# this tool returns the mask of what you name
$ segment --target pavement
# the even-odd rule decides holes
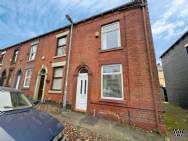
[[[160,135],[156,133],[153,133],[147,132],[139,128],[130,127],[129,125],[126,126],[118,123],[107,120],[105,120],[100,118],[89,116],[85,114],[81,113],[73,112],[69,111],[71,112],[62,112],[61,114],[57,114],[59,115],[53,113],[52,115],[59,119],[61,121],[67,121],[72,124],[78,127],[84,128],[104,137],[107,138],[111,139],[115,141],[163,141],[166,139]]]
[[[183,136],[174,136],[174,133],[169,132],[168,131],[166,136],[157,134],[158,133],[146,131],[140,128],[129,126],[131,125],[123,125],[117,122],[115,122],[108,120],[87,115],[88,114],[70,111],[62,112],[62,109],[54,106],[49,105],[45,106],[43,104],[42,109],[40,106],[38,109],[49,113],[60,121],[65,124],[66,133],[69,137],[73,136],[73,139],[69,139],[68,141],[187,141],[188,139],[187,133]]]

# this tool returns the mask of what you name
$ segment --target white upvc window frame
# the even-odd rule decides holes
[[[35,60],[38,48],[38,44],[33,44],[30,49],[30,51],[28,60],[31,61]],[[36,47],[36,51],[34,51],[34,47]],[[34,58],[33,56],[34,53]]]
[[[104,64],[106,65],[102,65],[101,68],[101,98],[107,100],[124,100],[124,90],[123,75],[123,71],[122,64]],[[121,78],[122,88],[122,97],[121,98],[109,97],[104,97],[103,94],[103,75],[116,75],[118,74],[121,74]],[[120,72],[108,73],[106,73],[104,74],[103,71],[104,66],[110,66],[111,65],[120,65]]]
[[[24,83],[23,87],[25,88],[29,88],[30,87],[30,83],[32,75],[32,69],[27,69],[25,73]],[[26,80],[29,79],[29,85],[26,85]],[[30,76],[28,76],[28,72],[31,71],[30,74]]]
[[[67,36],[62,36],[58,38],[57,39],[57,43],[56,52],[55,56],[58,57],[66,56],[67,40]],[[58,52],[60,48],[63,49],[64,54],[60,55],[59,56],[59,52]],[[65,43],[61,45],[59,45],[60,41],[61,40],[64,39],[65,41]]]
[[[53,74],[52,79],[51,90],[54,91],[62,91],[63,79],[64,75],[63,77],[64,73],[64,66],[55,66],[57,67],[53,67]],[[62,84],[60,84],[61,88],[59,89],[55,89],[53,88],[54,80],[58,80],[57,79],[62,81],[60,83]],[[59,77],[55,76],[55,70],[58,69],[61,68],[62,70],[62,76],[57,76]]]
[[[102,26],[101,29],[101,50],[105,50],[103,51],[107,50],[119,48],[121,48],[121,41],[120,26],[120,22],[118,21],[114,22],[113,22]],[[105,42],[104,44],[105,40],[104,42],[105,38],[105,34],[107,34],[109,32],[116,31],[114,30],[119,30],[117,31],[118,33],[118,46],[117,47],[109,48],[105,47]],[[119,28],[110,29],[112,30],[105,31],[105,28],[108,27],[115,25],[116,23],[118,27]]]
[[[1,53],[2,61],[1,60],[0,65],[2,65],[5,57],[6,51],[4,51]]]
[[[17,61],[19,53],[19,49],[18,49],[14,50],[14,51],[12,59],[12,63],[15,64]]]

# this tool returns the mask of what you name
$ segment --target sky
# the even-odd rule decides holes
[[[126,3],[131,0],[0,0],[0,48],[4,48],[17,43],[39,35],[53,30],[64,26],[68,24],[67,20],[65,19],[65,15],[68,14],[73,18],[74,22],[78,21],[91,16],[113,8],[121,5]],[[161,54],[173,44],[182,34],[188,30],[188,7],[187,0],[148,0],[148,4],[149,8],[152,31],[157,61],[159,62],[161,60],[159,58]]]

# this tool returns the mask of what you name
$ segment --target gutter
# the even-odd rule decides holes
[[[152,52],[151,47],[153,47],[153,44],[149,41],[153,40],[151,39],[151,35],[148,30],[147,25],[148,27],[147,18],[147,6],[146,8],[147,4],[147,0],[141,0],[142,6],[143,21],[144,23],[144,32],[146,40],[146,45],[148,57],[149,69],[151,81],[152,93],[153,104],[154,108],[155,116],[156,123],[156,127],[159,128],[159,119],[158,110],[155,99],[154,84],[153,68],[152,63],[152,59],[151,61],[152,56],[151,54]]]
[[[70,60],[71,51],[72,45],[72,37],[74,24],[72,22],[71,24],[70,34],[69,43],[68,52],[67,65],[66,69],[65,84],[64,92],[63,103],[63,110],[66,110],[67,101],[67,97],[68,91],[67,93],[68,89],[68,78],[69,74]]]

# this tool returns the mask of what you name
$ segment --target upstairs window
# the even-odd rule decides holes
[[[29,55],[29,61],[35,60],[36,55],[37,51],[37,49],[38,45],[36,44],[32,46],[31,47]]]
[[[63,67],[54,67],[53,75],[52,90],[59,91],[61,91],[62,85],[63,70]]]
[[[102,68],[102,81],[101,85],[102,83],[101,89],[102,87],[102,98],[105,99],[113,99],[122,100],[123,98],[123,82],[122,65],[120,64],[114,64],[110,65],[103,65]]]
[[[115,48],[119,48],[121,47],[120,36],[120,27],[119,22],[115,22],[104,26],[103,25],[101,31],[102,33],[101,38],[102,46],[102,50],[112,49]]]
[[[3,64],[4,57],[6,53],[6,51],[5,51],[1,53],[0,58],[0,64]]]
[[[4,55],[6,54],[1,54],[0,57],[0,64],[3,64]]]
[[[29,88],[31,79],[32,71],[32,69],[27,69],[25,74],[24,87],[25,88]]]
[[[17,48],[14,52],[12,60],[12,63],[16,63],[18,57],[19,51]]]
[[[67,37],[60,37],[62,38],[58,38],[57,48],[56,52],[56,56],[64,56],[66,54],[65,51],[67,39]]]

